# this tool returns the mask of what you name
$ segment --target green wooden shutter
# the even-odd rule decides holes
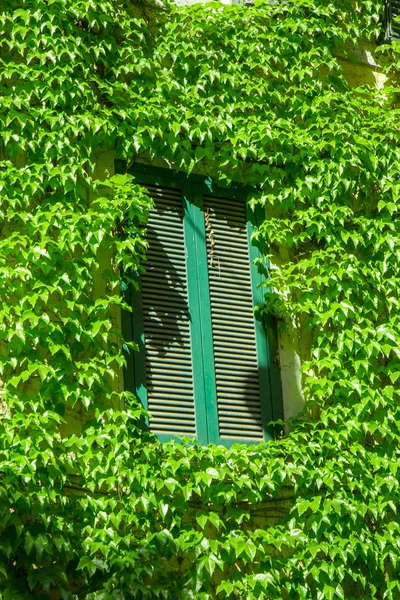
[[[259,377],[259,364],[257,354],[255,324],[253,313],[253,304],[249,249],[247,230],[246,208],[244,203],[225,198],[212,196],[204,196],[204,207],[207,242],[209,290],[210,295],[216,393],[219,434],[221,441],[230,439],[262,441],[264,437],[261,409]]]
[[[394,18],[396,17],[400,17],[400,0],[386,0],[386,39],[390,41],[390,40],[394,39],[398,42],[400,39],[400,21],[395,21]]]
[[[146,185],[155,203],[155,208],[151,211],[148,223],[147,236],[149,246],[147,255],[146,270],[141,279],[146,381],[148,409],[152,415],[150,422],[150,429],[159,436],[186,435],[194,436],[196,432],[193,384],[192,354],[190,334],[190,321],[187,292],[187,273],[183,221],[181,192],[175,189],[153,185]]]
[[[395,22],[394,17],[400,17],[400,1],[398,0],[391,0],[391,19],[392,17],[391,23],[392,37],[399,41],[400,38],[400,21],[396,21]]]
[[[195,438],[201,443],[260,442],[274,437],[274,430],[267,424],[281,416],[272,395],[279,402],[279,378],[270,355],[274,356],[274,331],[270,322],[265,330],[264,324],[254,319],[253,306],[262,302],[264,293],[258,286],[263,278],[251,262],[260,255],[258,249],[249,243],[254,215],[247,212],[242,191],[216,189],[211,180],[181,178],[170,171],[137,166],[132,170],[156,202],[148,223],[148,259],[140,283],[140,291],[132,295],[133,319],[131,323],[132,338],[140,349],[128,364],[134,373],[125,379],[151,414],[150,428],[162,442],[183,435]],[[124,325],[129,340],[129,327]]]

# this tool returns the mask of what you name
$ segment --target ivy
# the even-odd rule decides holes
[[[383,3],[317,0],[275,3],[257,0],[254,6],[210,4],[185,7],[106,0],[4,0],[0,12],[0,161],[0,375],[2,382],[0,433],[0,595],[3,599],[110,600],[155,598],[332,600],[358,598],[396,599],[400,596],[398,490],[399,436],[399,205],[400,184],[397,74],[399,67],[398,45],[381,46],[379,58],[392,83],[384,89],[349,86],[339,58],[350,44],[375,43],[382,31]],[[113,152],[127,162],[154,160],[176,170],[205,172],[229,186],[233,182],[253,186],[252,203],[265,207],[266,219],[254,235],[268,242],[273,260],[281,256],[267,284],[276,290],[259,310],[272,313],[283,323],[301,322],[313,336],[310,356],[302,374],[306,408],[291,424],[291,434],[268,445],[223,447],[159,443],[143,426],[145,414],[134,397],[118,386],[125,354],[136,349],[123,340],[118,328],[119,310],[129,310],[123,295],[129,284],[134,286],[146,252],[144,228],[151,203],[144,190],[126,175],[98,177],[100,156]]]

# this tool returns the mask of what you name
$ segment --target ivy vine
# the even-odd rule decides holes
[[[338,57],[349,44],[375,43],[382,35],[383,2],[340,0],[294,0],[288,4],[256,0],[254,6],[210,4],[185,7],[136,5],[126,0],[3,0],[0,10],[0,190],[0,375],[2,379],[0,433],[0,597],[4,600],[120,600],[153,598],[334,600],[358,598],[399,599],[399,402],[400,160],[396,81],[400,60],[396,44],[379,48],[393,87],[350,87]],[[114,322],[120,308],[127,310],[121,291],[140,268],[147,247],[142,229],[152,202],[127,174],[99,181],[95,164],[102,153],[111,152],[127,161],[156,160],[187,172],[200,168],[227,185],[234,181],[254,186],[253,203],[265,206],[267,218],[255,234],[268,241],[271,251],[285,246],[287,259],[272,272],[270,284],[285,301],[284,307],[274,295],[282,319],[302,318],[312,333],[312,352],[304,371],[305,412],[292,422],[292,434],[269,445],[224,447],[158,443],[143,426],[143,411],[134,398],[114,385],[123,364],[123,340]],[[83,426],[71,433],[67,421],[79,411]]]

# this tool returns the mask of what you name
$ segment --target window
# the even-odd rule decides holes
[[[394,40],[400,42],[400,21],[394,19],[400,17],[400,0],[385,0],[385,19],[386,25],[385,38],[388,42]]]
[[[256,286],[262,279],[252,261],[259,255],[258,249],[249,242],[255,217],[246,206],[244,196],[237,191],[217,189],[210,180],[181,177],[168,171],[137,167],[133,172],[138,182],[146,186],[155,203],[149,219],[147,231],[149,244],[145,273],[141,276],[140,293],[132,293],[132,338],[139,346],[140,352],[135,354],[127,373],[127,382],[153,416],[148,426],[163,442],[177,436],[192,436],[201,443],[252,443],[271,439],[274,433],[269,422],[280,418],[280,389],[278,372],[274,360],[276,350],[272,323],[264,323],[254,318],[253,307],[262,301],[264,292]]]

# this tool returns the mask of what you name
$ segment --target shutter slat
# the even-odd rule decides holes
[[[248,340],[247,335],[245,332],[243,333],[239,331],[235,330],[236,331],[229,331],[229,335],[231,339],[236,340],[242,340],[240,339]],[[225,332],[216,332],[214,335],[214,339],[216,343],[220,338],[222,341],[226,340],[226,336]]]
[[[156,206],[150,213],[147,229],[147,237],[149,245],[145,267],[146,271],[142,276],[143,322],[144,326],[145,346],[146,379],[148,395],[148,408],[151,414],[150,428],[154,433],[165,434],[196,435],[195,420],[189,313],[187,294],[187,276],[184,240],[182,201],[180,191],[153,185],[145,185]]]
[[[228,295],[225,290],[224,292],[211,294],[212,298],[218,301],[224,302],[228,306],[230,305],[248,307],[250,300],[251,302],[251,297],[247,296],[243,297],[239,296],[241,295],[231,294]]]
[[[241,269],[240,265],[235,266],[232,262],[230,265],[223,265],[225,276],[227,273],[231,274],[231,279],[237,283],[245,283],[246,279],[242,276],[243,270],[243,266]],[[218,257],[214,263],[213,268],[217,270],[217,272],[221,270],[223,264],[219,262],[219,258]],[[246,263],[243,264],[247,266]],[[226,284],[228,281],[226,279]]]
[[[187,356],[187,349],[183,346],[171,346],[173,354],[173,361],[165,355],[162,362],[166,369],[168,369],[168,365],[178,365],[182,361],[186,362],[191,365],[191,360]],[[158,356],[160,352],[160,349],[165,350],[165,344],[163,340],[158,340],[156,342],[148,336],[148,338],[151,340],[147,342],[148,354],[151,355]]]
[[[156,430],[153,425],[152,431],[156,433],[162,434],[164,433],[169,434],[172,429],[175,435],[191,435],[193,436],[195,432],[193,431],[188,432],[189,425],[189,421],[181,421],[177,419],[167,419],[163,420],[159,419],[160,425],[159,427],[158,425]]]
[[[229,351],[223,348],[221,348],[215,358],[216,364],[220,363],[224,364],[228,360],[232,360],[238,362],[244,362],[254,364],[254,354],[246,353],[246,355],[239,353],[239,349],[242,353],[242,345],[238,343],[232,344],[231,345],[231,350]],[[238,350],[238,352],[234,354],[234,350]]]
[[[225,319],[228,327],[232,327],[234,323],[230,323],[226,319],[225,314],[231,315],[232,318],[231,321],[248,322],[254,323],[252,309],[250,313],[244,312],[242,315],[237,313],[232,314],[232,310],[229,308],[225,308],[225,306],[221,306],[217,314],[216,318]],[[221,295],[215,294],[211,294],[211,299],[215,297],[216,303],[221,303],[220,299]],[[229,297],[229,292],[227,292],[226,297]],[[249,301],[249,305],[251,305],[251,298]]]
[[[148,237],[150,241],[160,240],[158,241],[169,241],[169,244],[164,250],[165,253],[176,252],[179,256],[180,252],[179,239],[176,239],[173,230],[169,231],[166,231],[159,235],[155,235],[152,231]],[[162,224],[162,220],[158,221],[160,222],[153,224],[159,228],[168,224],[166,222]],[[177,222],[173,224],[177,227],[181,223]],[[169,222],[169,226],[171,226],[173,222]],[[149,251],[151,256],[152,250],[151,248]],[[182,258],[181,261],[183,263]]]
[[[245,337],[247,333],[249,328],[254,324],[254,320],[249,319],[243,320],[235,314],[231,319],[232,321],[231,325],[233,325],[236,329],[226,329],[226,337],[230,335],[234,336],[239,333],[241,338]],[[218,324],[222,327],[224,323],[229,317],[229,311],[225,311],[215,319],[216,324]],[[222,337],[224,332],[219,331],[218,332]]]
[[[181,363],[178,369],[177,370],[176,365],[174,368],[170,368],[168,373],[172,376],[172,374],[180,375],[184,374],[182,373],[187,370],[187,371],[191,373],[191,365],[189,364],[186,365]],[[152,368],[152,372],[154,376],[158,374],[165,376],[165,371],[164,367],[158,367],[153,365]]]
[[[156,292],[159,296],[161,289],[164,301],[166,296],[171,298],[176,304],[180,303],[184,307],[187,300],[186,296],[180,288],[175,287],[175,288],[170,285],[167,287],[164,285],[157,285],[157,281],[153,281],[153,282],[149,284],[145,291],[144,290],[143,296],[148,298],[150,303]],[[153,275],[155,280],[155,278],[160,273],[156,272],[150,271],[148,273],[149,276]],[[166,308],[168,305],[166,303]]]
[[[181,401],[178,406],[171,404],[170,400],[166,399],[158,399],[157,406],[157,408],[164,406],[169,407],[172,412],[181,412],[187,410],[190,414],[194,411],[192,411],[192,406],[191,402],[187,402]]]
[[[251,439],[257,441],[263,440],[259,382],[253,310],[249,252],[246,224],[245,204],[227,199],[204,196],[205,210],[208,215],[207,244],[213,343],[215,367],[219,430],[220,438]],[[213,239],[213,251],[211,251],[210,234]]]
[[[219,286],[220,289],[227,289],[239,292],[244,295],[247,294],[251,294],[247,288],[246,290],[246,279],[232,280],[229,282],[221,279]]]
[[[153,385],[156,383],[162,384],[164,388],[166,391],[174,389],[179,390],[185,394],[185,390],[191,389],[191,381],[170,381],[164,378],[156,379],[158,378],[153,378],[153,382],[152,380]]]
[[[163,315],[163,324],[162,326],[164,330],[170,330],[175,331],[176,327],[175,326],[176,321],[174,315],[167,313]],[[153,310],[144,320],[151,325],[157,317],[157,313]],[[185,328],[180,331],[180,336],[184,337],[188,335]]]
[[[181,281],[181,277],[179,273],[179,272],[175,273],[170,273],[166,274],[166,282],[165,289],[169,288],[171,284],[174,285],[178,284],[178,286],[180,285]],[[152,259],[152,261],[150,267],[147,267],[147,270],[151,270],[155,268],[156,264],[158,266],[162,266],[162,263],[158,263],[158,262]]]
[[[249,408],[250,408],[252,412],[260,412],[260,404],[258,399],[253,401],[249,400],[248,402]],[[239,398],[239,400],[232,398],[230,403],[232,407],[233,406],[237,405],[240,409],[242,402]],[[226,410],[230,411],[231,409],[228,407]],[[224,411],[224,407],[219,410]]]
[[[235,389],[240,389],[240,384],[244,382],[238,377],[232,376],[223,375],[225,376],[216,376],[220,384],[222,390],[224,385],[226,389],[231,389],[231,386],[235,386]],[[243,389],[241,389],[240,393],[246,390],[250,393],[252,387],[258,391],[258,382],[256,381],[252,383],[251,380],[247,380],[245,386],[243,383]]]
[[[161,297],[155,298],[154,293],[147,296],[147,300],[151,302],[152,306],[151,306],[150,310],[157,309],[161,310],[165,307],[165,314],[173,314],[173,311],[169,309],[179,310],[177,309],[182,306],[182,302],[180,298],[175,299],[171,296],[168,300],[168,304],[164,303],[166,302]],[[186,310],[181,313],[185,314]],[[148,312],[152,315],[153,313]]]
[[[168,401],[168,404],[174,404],[179,407],[180,406],[180,402],[184,403],[186,396],[186,392],[180,392],[180,388],[176,388],[175,392],[168,390],[163,392],[159,392],[157,396],[157,403],[154,410],[156,410],[158,405],[158,401],[164,400]],[[168,409],[166,412],[166,416],[168,416]],[[185,396],[182,399],[181,396]],[[189,400],[188,402],[192,404]]]

